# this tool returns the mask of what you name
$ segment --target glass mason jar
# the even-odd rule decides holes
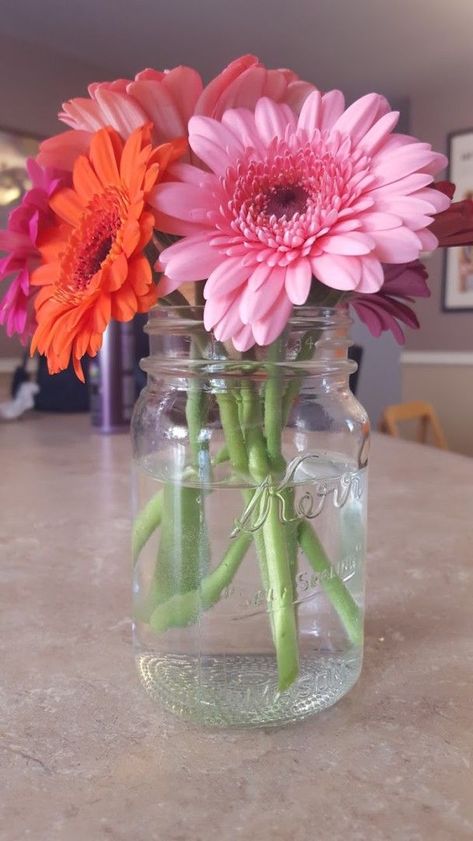
[[[142,364],[149,378],[135,408],[132,424],[134,459],[134,640],[137,668],[143,684],[151,696],[182,717],[210,725],[269,725],[300,719],[332,705],[349,691],[359,677],[362,662],[365,535],[369,428],[368,416],[349,389],[349,376],[357,366],[347,358],[349,318],[344,308],[297,308],[283,336],[270,346],[241,353],[216,341],[203,327],[200,307],[155,307],[149,317],[150,355]]]

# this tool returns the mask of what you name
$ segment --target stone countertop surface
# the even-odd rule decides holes
[[[19,422],[0,425],[0,790],[0,837],[2,841],[277,841],[458,841],[473,839],[473,463],[472,459],[375,435],[371,463],[366,664],[359,684],[339,705],[304,722],[278,729],[211,732],[180,722],[153,704],[139,685],[130,648],[129,517],[129,444],[127,435],[102,437],[90,430],[87,417],[33,415]]]

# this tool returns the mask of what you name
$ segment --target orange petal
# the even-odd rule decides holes
[[[41,265],[34,269],[30,276],[30,283],[34,286],[42,286],[53,285],[56,281],[59,275],[60,268],[60,264],[57,260],[56,262],[49,262]]]
[[[141,215],[140,222],[140,227],[141,231],[140,238],[135,250],[138,252],[142,250],[148,243],[152,237],[154,226],[154,215],[151,213],[145,212]]]
[[[151,308],[157,301],[158,297],[158,293],[157,286],[153,283],[147,295],[140,297],[138,301],[138,309],[137,311],[141,313],[148,312]]]
[[[178,138],[171,142],[162,144],[155,149],[150,159],[150,163],[159,163],[161,170],[164,171],[170,163],[180,158],[188,150],[188,143],[186,138]]]
[[[155,163],[148,167],[148,168],[143,181],[143,190],[145,194],[150,191],[157,181],[160,173],[160,167],[158,163]]]
[[[76,375],[81,382],[85,383],[85,379],[83,371],[80,360],[75,357],[73,359],[74,370],[76,374]]]
[[[103,270],[103,287],[106,291],[113,292],[119,289],[125,282],[128,270],[128,262],[124,253],[122,252],[112,261],[105,266]]]
[[[117,138],[119,142],[121,152],[121,142],[115,132],[111,129],[104,128],[100,130],[92,137],[89,156],[98,177],[104,186],[120,186],[120,177],[117,162],[116,151],[118,151]]]
[[[54,193],[49,201],[49,205],[58,216],[72,226],[76,226],[80,221],[84,208],[82,201],[74,190],[70,188],[63,188]]]
[[[136,313],[138,308],[138,302],[135,294],[131,286],[125,285],[112,296],[112,302],[111,313],[113,318],[119,321],[127,321],[132,319]]]
[[[133,259],[129,264],[127,281],[132,285],[134,290],[138,297],[140,297],[147,294],[153,282],[151,268],[149,262],[144,256],[140,255]]]
[[[111,319],[111,300],[110,295],[102,294],[93,311],[92,318],[92,329],[97,333],[101,334],[107,327]]]
[[[73,180],[74,188],[82,199],[87,203],[93,196],[104,191],[101,183],[97,177],[87,157],[81,155],[74,165],[73,176]]]
[[[129,190],[132,182],[136,159],[141,149],[142,143],[142,138],[143,134],[141,128],[133,132],[126,141],[121,158],[120,167],[120,175],[123,182]]]

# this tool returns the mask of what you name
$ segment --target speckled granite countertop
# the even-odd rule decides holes
[[[390,439],[375,437],[372,454],[366,659],[362,680],[349,696],[331,710],[301,724],[278,730],[239,732],[202,731],[177,721],[155,707],[139,686],[130,650],[128,531],[128,436],[103,437],[91,432],[86,417],[32,416],[22,422],[0,425],[0,738],[1,758],[0,839],[4,841],[255,841],[459,841],[473,840],[473,460]]]

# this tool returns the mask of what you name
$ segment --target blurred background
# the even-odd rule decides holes
[[[144,67],[166,68],[181,64],[196,66],[206,81],[237,55],[253,52],[268,66],[287,66],[322,89],[341,88],[350,100],[372,90],[385,94],[401,112],[400,128],[432,143],[437,150],[447,152],[449,134],[473,128],[473,3],[469,0],[396,0],[230,0],[129,0],[127,4],[114,0],[40,0],[0,0],[0,224],[3,228],[7,214],[24,187],[23,161],[34,149],[38,139],[63,130],[55,115],[64,100],[85,94],[89,82],[131,76]],[[427,400],[437,410],[451,449],[473,456],[473,294],[445,296],[443,257],[439,254],[427,259],[432,297],[415,305],[423,329],[409,332],[403,349],[388,335],[375,341],[361,325],[354,325],[353,336],[364,351],[357,392],[375,424],[385,405],[413,399]],[[0,394],[8,394],[10,379],[24,352],[20,344],[0,331]],[[473,155],[466,171],[473,190]]]

